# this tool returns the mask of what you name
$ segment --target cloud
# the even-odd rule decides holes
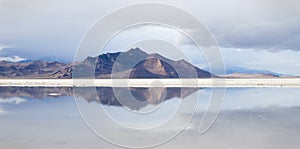
[[[0,44],[0,52],[7,48],[13,47],[11,46],[3,44]]]
[[[199,16],[205,20],[205,22],[215,36],[217,40],[222,47],[240,48],[249,49],[256,49],[273,51],[284,50],[293,50],[300,51],[300,1],[298,0],[290,0],[282,2],[277,0],[273,1],[269,0],[265,1],[253,0],[240,1],[236,0],[227,0],[227,4],[224,0],[224,3],[211,8],[216,10],[218,12],[211,10],[211,15],[206,15],[204,11],[209,11],[205,8]]]
[[[232,22],[232,24],[227,23],[227,26],[220,28],[215,28],[214,33],[221,46],[225,47],[246,48],[253,48],[257,49],[273,51],[286,50],[293,50],[300,51],[300,29],[299,25],[300,23],[300,19],[293,20],[289,20],[285,23],[279,20],[270,20],[258,19],[254,19],[251,21],[241,20],[241,22],[248,22],[246,23]]]
[[[1,22],[0,35],[1,33],[0,42],[18,46],[18,52],[11,52],[20,57],[24,57],[30,59],[38,59],[42,57],[59,57],[72,61],[74,55],[78,45],[85,32],[100,18],[112,11],[118,8],[138,3],[147,2],[147,0],[142,0],[138,2],[131,0],[118,1],[114,0],[105,3],[96,0],[84,1],[75,1],[66,0],[56,1],[48,0],[41,2],[37,0],[32,0],[21,2],[17,0],[0,1],[0,18]],[[153,0],[156,2],[168,4],[188,10],[204,24],[205,24],[215,37],[220,46],[230,48],[255,49],[265,49],[270,51],[289,50],[294,50],[299,51],[300,43],[300,17],[299,0],[289,0],[282,2],[278,0],[268,0],[264,1],[258,0],[247,0],[243,1],[235,0],[226,0],[221,2],[216,0],[207,1],[179,0]],[[205,40],[205,36],[202,35],[197,38]],[[121,22],[127,18],[125,17],[120,19]],[[194,34],[198,35],[197,30]]]
[[[282,2],[277,0],[274,1],[270,0],[263,1],[257,0],[246,0],[242,1],[236,0],[229,0],[221,1],[212,0],[210,1],[197,1],[186,4],[186,1],[180,3],[182,7],[187,9],[204,24],[205,24],[215,37],[221,47],[266,50],[272,51],[287,50],[293,50],[300,51],[300,0],[290,0]],[[190,30],[196,35],[200,36],[196,37],[205,41],[205,36],[203,37],[198,31],[192,28]]]
[[[4,61],[13,62],[19,62],[27,59],[23,58],[22,58],[18,56],[13,56],[15,57],[0,57],[0,61]]]
[[[18,62],[21,61],[26,60],[26,58],[23,58],[13,53],[17,50],[15,50],[14,51],[13,46],[11,46],[0,44],[0,61]]]
[[[26,99],[18,97],[11,97],[13,98],[0,99],[0,104],[16,104],[16,105],[26,102]]]
[[[8,1],[0,1],[0,18],[1,22],[0,35],[1,33],[0,41],[9,44],[17,46],[19,51],[17,55],[21,57],[26,57],[30,59],[39,59],[45,57],[61,58],[65,60],[72,61],[75,52],[80,41],[84,34],[89,28],[98,18],[103,16],[106,9],[103,5],[103,1],[77,2],[66,0],[58,1],[46,0],[43,2],[36,0],[30,0],[26,2],[21,2],[17,0],[12,0]]]
[[[280,51],[276,52],[270,52],[265,50],[247,49],[225,48],[221,48],[221,52],[222,52],[225,63],[227,68],[236,67],[244,67],[252,69],[265,70],[269,70],[278,73],[290,75],[295,75],[300,76],[300,61],[299,56],[300,58],[300,52],[289,50]]]

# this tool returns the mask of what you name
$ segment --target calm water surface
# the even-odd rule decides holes
[[[199,134],[197,130],[209,101],[211,90],[207,89],[196,90],[192,89],[182,91],[177,89],[158,89],[150,91],[146,89],[133,89],[129,92],[140,101],[137,103],[127,98],[123,101],[118,102],[110,89],[98,89],[92,94],[91,90],[83,89],[78,90],[75,98],[71,88],[32,88],[28,89],[16,88],[1,88],[0,93],[0,149],[17,149],[64,148],[105,148],[109,149],[120,148],[106,141],[129,146],[140,146],[154,144],[170,137],[179,132],[177,136],[155,148],[196,148],[217,149],[232,148],[247,149],[283,149],[300,149],[300,90],[295,88],[260,88],[238,89],[227,89],[222,109],[216,121],[205,134]],[[117,91],[118,97],[126,97],[122,90]],[[180,99],[180,93],[184,94],[186,98]],[[192,121],[188,119],[193,115]]]

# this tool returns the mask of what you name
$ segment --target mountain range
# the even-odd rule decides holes
[[[62,78],[66,79],[75,78],[111,78],[113,75],[113,78],[209,78],[213,77],[242,78],[249,78],[258,77],[260,78],[279,77],[283,75],[265,70],[257,70],[237,67],[227,70],[227,74],[218,76],[210,73],[208,68],[201,69],[183,60],[174,61],[156,53],[150,54],[147,53],[138,48],[133,48],[125,52],[107,53],[94,57],[88,57],[82,61],[69,64],[55,61],[56,62],[41,61],[43,60],[31,61],[29,60],[17,62],[0,61],[0,78],[50,78],[57,79]]]
[[[58,62],[46,62],[38,60],[36,61],[28,61],[14,62],[0,61],[0,77],[3,78],[48,78],[52,77],[49,75],[55,72],[58,71],[62,68],[68,66],[67,64]]]
[[[244,67],[236,66],[229,66],[231,67],[226,67],[226,74],[247,74],[252,75],[257,74],[272,75],[278,77],[283,76],[287,76],[284,74],[282,74],[267,70],[261,69],[253,69]],[[203,68],[203,70],[209,71],[209,67],[205,67],[207,68]]]
[[[3,78],[63,78],[68,79],[73,77],[76,78],[110,78],[112,74],[116,78],[186,78],[203,78],[218,77],[193,65],[184,60],[174,61],[155,53],[153,54],[149,54],[138,48],[134,48],[125,52],[109,53],[103,54],[96,57],[88,57],[80,62],[69,64],[58,62],[47,62],[39,60],[37,61],[13,62],[0,61],[0,77]],[[120,61],[119,57],[122,57]]]

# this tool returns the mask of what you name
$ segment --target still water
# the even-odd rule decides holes
[[[178,149],[182,148],[231,149],[237,148],[241,149],[279,149],[283,148],[296,149],[300,148],[300,90],[296,88],[267,88],[227,89],[222,107],[218,117],[211,127],[203,134],[198,133],[198,128],[211,98],[211,89],[182,89],[174,88],[164,89],[160,88],[154,89],[133,89],[128,90],[105,88],[90,89],[86,88],[73,89],[69,88],[0,88],[0,149],[10,149],[71,148],[105,148],[110,149],[124,147],[140,147],[157,145],[153,148],[165,149],[170,148]]]

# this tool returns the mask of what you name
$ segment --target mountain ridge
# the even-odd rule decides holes
[[[83,61],[68,67],[67,69],[60,70],[52,74],[55,78],[71,78],[72,75],[74,79],[75,78],[110,78],[112,74],[113,78],[180,78],[203,78],[218,77],[193,65],[183,60],[176,61],[166,58],[156,53],[148,54],[138,48],[134,48],[129,50],[125,52],[109,53],[103,54],[96,57],[88,57]]]
[[[5,61],[0,61],[0,78],[51,78],[55,79],[88,78],[163,78],[214,78],[218,77],[227,78],[252,78],[257,77],[261,78],[280,77],[283,75],[264,70],[262,71],[246,69],[228,71],[227,75],[222,75],[218,76],[210,73],[208,68],[201,69],[191,64],[183,59],[181,60],[174,61],[156,53],[149,54],[138,48],[133,48],[125,52],[106,53],[93,57],[89,56],[82,61],[69,64],[55,61],[53,62],[49,62],[40,60],[32,61],[11,62]]]
[[[33,61],[12,62],[0,61],[0,78],[54,78],[52,79],[61,78],[69,79],[74,78],[111,78],[111,76],[118,78],[198,78],[196,77],[203,78],[218,77],[183,60],[174,61],[156,53],[149,54],[138,48],[133,48],[125,52],[107,53],[92,57],[88,57],[82,61],[69,64],[58,62],[47,62],[39,60]]]

